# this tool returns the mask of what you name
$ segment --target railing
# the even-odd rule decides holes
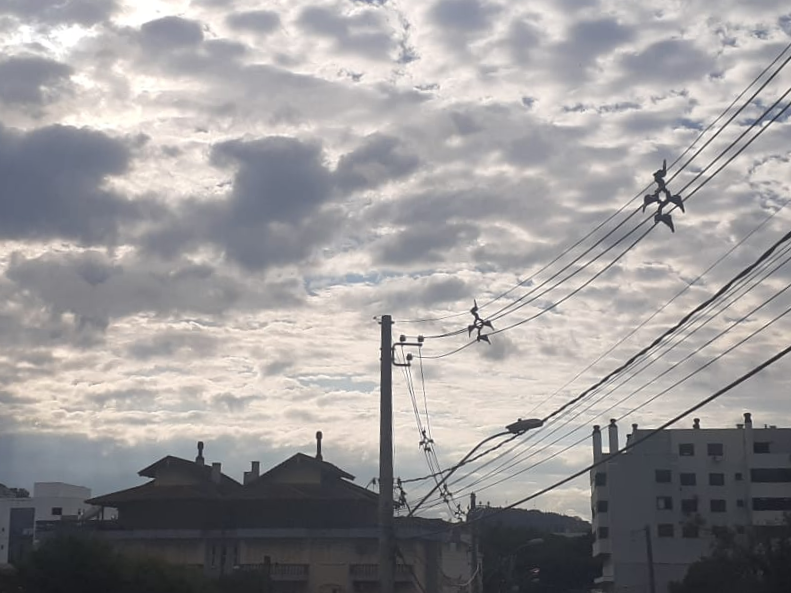
[[[350,567],[350,576],[353,581],[378,581],[379,577],[379,569],[378,564],[352,564]],[[412,569],[411,565],[400,564],[396,564],[395,569],[395,579],[398,581],[410,581],[413,577]]]
[[[269,564],[261,563],[254,563],[252,564],[241,564],[236,566],[235,570],[246,572],[259,572],[263,573],[268,571],[269,575],[272,580],[290,581],[307,580],[309,572],[309,564],[289,564],[273,563]]]

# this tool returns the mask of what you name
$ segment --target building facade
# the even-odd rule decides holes
[[[378,495],[353,483],[354,476],[322,459],[319,439],[315,457],[299,453],[259,476],[259,464],[255,461],[240,483],[222,473],[220,463],[205,464],[201,442],[195,462],[168,455],[138,473],[151,480],[140,486],[94,498],[88,502],[118,514],[113,521],[89,521],[71,527],[90,531],[127,555],[156,557],[176,564],[192,566],[214,576],[253,571],[270,582],[270,591],[281,593],[335,593],[378,591]],[[460,585],[471,582],[470,539],[462,527],[435,520],[395,518],[398,557],[396,561],[396,590],[403,592],[457,592]]]
[[[609,454],[602,451],[602,432],[597,425],[593,432],[593,460],[605,462],[590,472],[594,539],[593,553],[603,560],[602,576],[596,581],[600,590],[609,593],[648,593],[651,572],[657,593],[666,593],[669,582],[682,580],[690,564],[710,552],[718,529],[726,528],[739,533],[780,523],[791,509],[791,429],[772,426],[754,427],[750,413],[745,413],[743,423],[734,428],[704,429],[696,418],[692,429],[670,429],[662,432],[620,455],[606,459],[619,448],[618,427],[613,419],[608,428]],[[643,438],[648,432],[634,424],[626,442]]]
[[[0,497],[0,565],[15,563],[25,554],[32,549],[36,540],[36,523],[40,521],[55,522],[70,518],[77,519],[89,511],[91,507],[85,501],[92,495],[89,488],[57,482],[34,483],[33,495],[29,497]]]

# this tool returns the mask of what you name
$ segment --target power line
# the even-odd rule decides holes
[[[679,366],[693,355],[709,345],[727,333],[773,301],[789,289],[791,285],[791,283],[770,298],[759,305],[735,321],[727,328],[701,346],[681,360],[676,363],[659,375],[606,410],[605,413],[638,393],[655,382],[660,378]],[[700,372],[745,342],[775,323],[777,320],[789,311],[786,311],[741,341],[732,346],[709,362],[669,388],[661,392],[636,408],[639,409],[675,387],[692,376]],[[465,486],[464,490],[468,490],[477,485],[484,479],[502,471],[504,471],[516,464],[516,462],[508,464],[506,468],[502,465],[493,472],[490,472],[469,485]],[[779,264],[762,278],[756,281],[753,287],[747,289],[747,291],[751,290],[782,267],[787,264],[791,257],[787,257],[784,261]],[[566,438],[579,429],[575,429],[570,432],[560,437],[536,453],[532,454],[524,459],[529,459],[544,450],[548,447]],[[703,327],[719,313],[717,313],[681,340],[682,342]],[[512,478],[522,473],[527,470],[520,470],[520,471],[508,477],[498,481],[485,487],[487,488]],[[742,294],[735,294],[730,304],[723,308],[723,311],[729,307],[735,302],[741,298],[746,292]],[[746,276],[746,274],[740,274],[729,283],[732,287]],[[644,368],[636,372],[642,372],[646,368],[654,364],[659,359],[653,359]],[[764,253],[756,263],[761,264],[765,263],[767,260]],[[471,473],[451,483],[451,485],[458,483],[461,481],[474,474]],[[625,381],[621,383],[618,387],[620,387],[635,377],[637,373],[635,373]],[[556,434],[563,426],[555,428],[548,436]],[[782,238],[769,252],[773,251],[776,246],[783,242]],[[787,245],[784,248],[787,253],[791,246]],[[579,412],[570,420],[573,420],[583,412]],[[675,348],[679,343],[672,345],[669,349]],[[534,443],[534,445],[538,444],[547,437],[543,437],[538,443]],[[590,404],[586,410],[590,408],[594,404]],[[755,265],[751,269],[758,269]],[[610,393],[616,389],[612,388]],[[535,432],[530,435],[534,436]]]
[[[620,254],[611,262],[580,286],[554,303],[527,318],[490,332],[488,336],[492,336],[518,327],[541,316],[564,302],[579,292],[600,276],[632,249],[652,230],[652,226],[634,241]],[[776,113],[774,117],[730,157],[709,177],[705,179],[691,192],[684,198],[685,202],[692,197],[736,158],[759,137],[791,107],[791,102]],[[704,174],[712,165],[718,161],[740,140],[752,129],[760,123],[791,91],[790,86],[784,94],[757,119],[734,141],[691,181],[683,188],[686,189]],[[510,314],[537,299],[567,280],[608,252],[651,219],[650,215],[616,242],[566,278],[532,299],[521,304],[509,312]],[[439,355],[426,356],[427,359],[440,359],[453,355],[477,342],[473,340],[453,350]]]
[[[631,441],[621,448],[602,459],[593,463],[578,471],[532,494],[503,507],[496,509],[487,515],[468,520],[467,525],[486,519],[535,499],[568,483],[607,463],[614,458],[624,454],[708,404],[746,381],[791,353],[791,346],[788,346],[719,390],[656,428],[651,430],[641,437]],[[449,530],[446,528],[436,534],[444,533]]]
[[[629,399],[674,369],[687,360],[695,353],[700,351],[727,333],[770,303],[791,287],[791,283],[770,298],[759,305],[735,321],[727,328],[709,340],[690,354],[676,363],[656,377],[603,412],[605,413],[626,400]],[[667,350],[671,350],[690,337],[711,321],[711,320],[744,296],[748,292],[754,288],[768,277],[787,264],[791,257],[787,257],[784,261],[779,264],[772,270],[766,273],[763,278],[757,280],[753,286],[748,288],[744,293],[734,295],[732,301],[723,308],[721,312],[716,313],[697,328],[684,337],[677,343],[669,346]],[[497,473],[504,471],[517,464],[518,460],[501,465],[493,471],[488,473],[471,484],[464,488],[469,489],[483,480]],[[657,362],[660,359],[658,357],[651,360],[641,369],[635,372],[628,378],[617,386],[611,388],[609,394],[618,389],[636,377],[636,375],[642,372]],[[585,411],[589,409],[608,395],[604,394],[599,399],[592,403],[584,410],[576,414],[564,423],[564,425],[575,419]],[[539,441],[533,443],[534,447],[563,428],[563,425],[554,428],[549,434],[540,438]],[[548,447],[567,437],[578,429],[574,429],[569,433],[565,434],[548,445]],[[774,320],[756,332],[747,337],[748,339],[753,337],[765,329],[777,320]],[[716,358],[715,361],[732,350],[744,342],[740,342]],[[791,250],[791,245],[784,245],[784,254]],[[453,482],[457,483],[473,474],[469,474]],[[524,459],[532,458],[536,454],[533,454]],[[520,454],[521,458],[528,451],[526,451]],[[545,446],[539,453],[547,448]],[[778,258],[782,253],[778,252]],[[518,475],[521,471],[513,475]]]
[[[515,290],[531,281],[537,276],[548,269],[563,257],[592,236],[621,213],[633,202],[649,189],[651,185],[647,186],[601,223],[537,271],[507,290],[484,303],[480,308],[483,309],[510,294]],[[737,96],[694,140],[670,165],[671,169],[715,126],[734,106],[791,48],[790,42]],[[686,167],[749,105],[791,60],[790,55],[742,105],[711,138],[682,165],[671,177],[668,182],[672,181]],[[438,317],[409,320],[399,320],[398,323],[420,323],[441,321],[466,315],[465,311]],[[593,247],[605,240],[616,230],[632,216],[629,217],[597,242]],[[590,251],[590,249],[566,266],[564,270],[573,264]],[[495,314],[501,313],[502,309]]]

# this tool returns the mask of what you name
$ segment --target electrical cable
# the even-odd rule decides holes
[[[641,195],[650,188],[650,184],[629,200],[618,210],[595,228],[572,245],[564,250],[550,262],[526,279],[521,281],[509,289],[481,305],[480,310],[503,298],[518,288],[524,285],[546,270],[593,235],[605,225],[612,220]],[[718,123],[734,106],[791,48],[790,42],[737,96],[694,140],[670,165],[669,170],[689,153],[708,131]],[[698,151],[671,176],[668,182],[672,180],[682,171],[736,118],[779,73],[788,63],[791,59],[790,55],[769,77],[758,89]],[[396,323],[420,323],[441,321],[465,315],[466,311],[439,317],[409,320],[400,320]],[[609,236],[608,235],[599,240],[598,244]]]
[[[791,353],[791,346],[788,346],[716,392],[675,416],[658,427],[649,431],[645,435],[631,441],[621,448],[605,457],[538,491],[503,507],[496,509],[484,517],[480,517],[468,520],[467,525],[476,523],[531,501],[560,487],[582,476],[599,467],[608,463],[615,458],[623,455],[708,404],[735,388]],[[453,528],[445,528],[431,535],[438,535],[446,532]],[[426,533],[421,536],[426,537]]]
[[[753,315],[759,310],[764,307],[791,287],[791,283],[789,285],[769,299],[751,311],[741,318],[732,323],[731,326],[710,340],[705,344],[701,347],[695,351],[698,352],[729,331],[734,327],[745,320]],[[665,371],[644,385],[634,392],[633,392],[625,398],[622,399],[614,405],[619,405],[637,393],[653,383],[660,378],[672,370],[677,367],[691,357],[694,352],[675,364],[669,369]],[[756,282],[755,286],[747,290],[751,290],[761,282],[762,282],[770,275],[774,273],[788,262],[790,258],[786,258],[786,260],[769,272],[761,279]],[[746,340],[743,340],[723,353],[722,353],[716,358],[705,366],[702,368],[704,368],[713,362],[717,360],[732,350],[739,345],[741,345]],[[777,319],[775,319],[767,325],[750,335],[747,339],[751,338],[758,333],[770,325],[774,323]],[[735,302],[745,295],[742,294],[737,294],[733,299],[733,301],[724,308],[728,308],[733,302]],[[549,445],[550,446],[563,439],[567,437],[578,429],[574,429],[571,433],[564,435]],[[764,253],[759,260],[755,263],[762,263],[768,260],[766,257],[767,253]],[[781,241],[777,242],[772,248],[770,248],[769,252],[773,251],[783,240],[782,238]],[[471,488],[471,487],[481,482],[478,480],[472,484],[465,487],[465,490]],[[556,428],[547,436],[557,433],[563,426]],[[622,386],[633,378],[637,375],[634,375],[619,385],[618,388]],[[462,477],[451,483],[453,485],[466,478]],[[659,359],[654,359],[649,362],[648,367],[655,363]],[[484,479],[487,477],[491,477],[491,472],[482,478]],[[704,325],[713,319],[713,316],[703,324]],[[786,245],[785,248],[788,252],[790,246]],[[539,441],[539,443],[544,440],[545,440],[546,436]],[[690,336],[685,336],[682,341],[686,339]],[[702,326],[693,331],[698,331]],[[530,434],[534,437],[535,432]],[[613,406],[604,412],[609,411]],[[733,280],[730,284],[733,285],[734,284]],[[527,458],[528,459],[535,455],[532,455]],[[513,475],[518,475],[521,471]],[[745,277],[742,273],[741,278]],[[755,269],[755,266],[752,266],[752,269]],[[643,404],[639,407],[641,407],[647,404]],[[578,413],[572,420],[578,416]],[[507,467],[513,467],[512,463],[511,465]],[[788,235],[784,238],[787,240]],[[542,451],[546,449],[546,447],[543,448]],[[676,346],[677,344],[671,347],[671,348]],[[703,369],[699,369],[697,372]],[[590,409],[590,405],[589,407],[586,409]],[[651,401],[656,398],[653,398]],[[791,235],[791,233],[788,234]],[[642,371],[637,372],[643,372]],[[499,467],[502,468],[502,466]]]

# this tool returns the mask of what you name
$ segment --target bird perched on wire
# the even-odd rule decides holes
[[[478,312],[478,307],[477,302],[474,298],[474,306],[470,309],[470,313],[473,315],[474,319],[473,323],[468,326],[468,336],[471,336],[473,330],[477,330],[476,340],[491,343],[488,336],[480,332],[486,327],[493,329],[492,322],[481,318]]]

